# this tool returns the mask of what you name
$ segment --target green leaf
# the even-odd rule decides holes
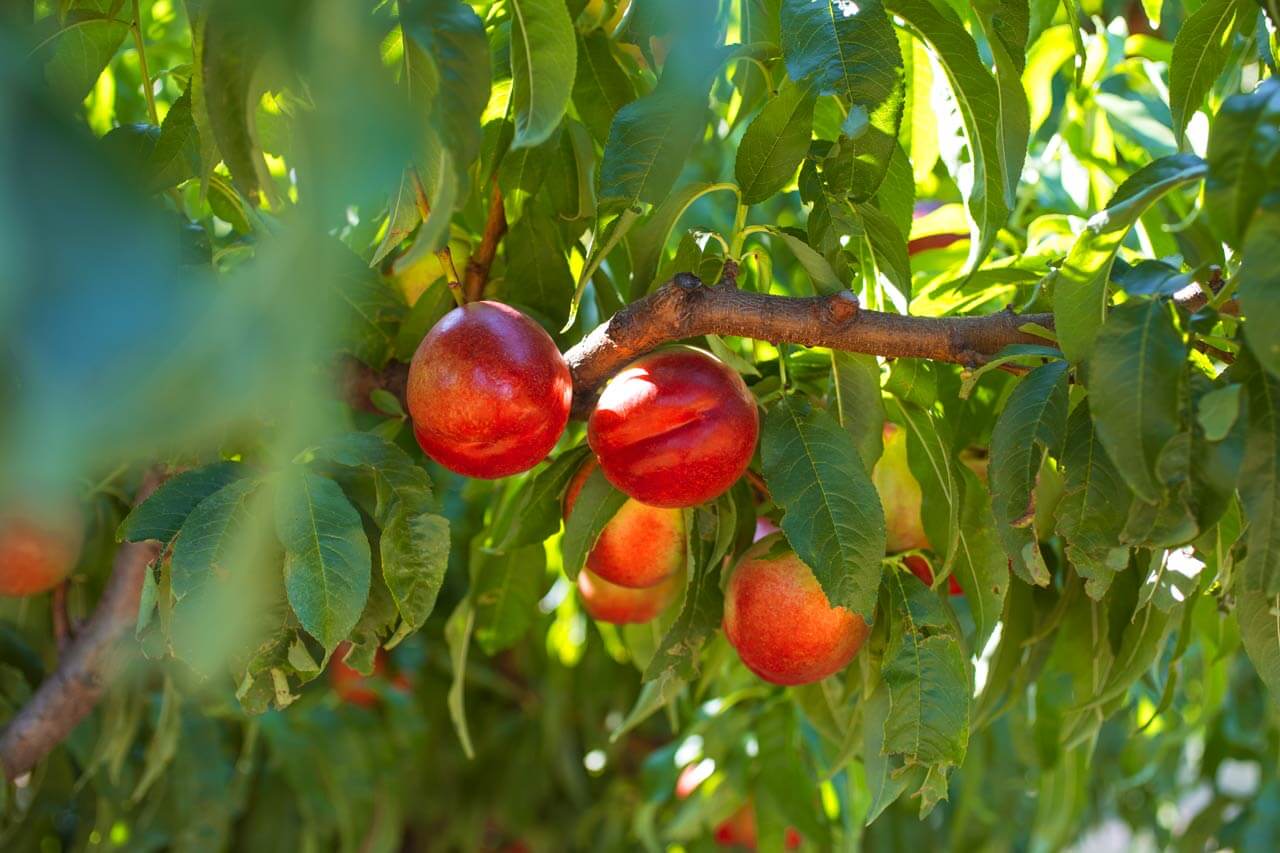
[[[360,617],[369,593],[372,557],[359,513],[334,481],[301,468],[282,475],[275,499],[277,537],[285,550],[284,580],[289,602],[303,628],[329,652],[351,631]]]
[[[887,581],[891,606],[888,616],[889,636],[880,674],[889,691],[890,709],[884,724],[883,752],[901,755],[909,765],[923,765],[936,774],[963,762],[969,738],[969,707],[972,694],[972,676],[963,653],[955,625],[936,594],[900,572],[892,572]]]
[[[535,475],[527,479],[512,502],[511,508],[494,520],[493,548],[499,551],[507,551],[542,542],[556,533],[560,527],[563,510],[563,499],[569,483],[589,454],[589,448],[584,445],[567,450]]]
[[[567,108],[575,79],[577,56],[577,47],[573,25],[563,0],[510,0],[508,7],[511,14],[512,109],[514,113],[515,131],[512,148],[533,147],[548,139],[558,126]]]
[[[1204,191],[1204,210],[1219,236],[1232,247],[1240,248],[1253,216],[1272,181],[1264,179],[1268,166],[1280,155],[1280,78],[1267,78],[1252,93],[1235,95],[1226,99],[1212,123],[1207,152],[1208,170]]]
[[[489,51],[483,23],[470,6],[458,0],[402,0],[399,4],[401,28],[406,40],[406,62],[411,47],[418,49],[434,65],[432,108],[434,123],[452,153],[454,161],[464,168],[469,166],[479,152],[481,141],[480,120],[490,94],[490,72]]]
[[[883,452],[883,429],[885,413],[881,390],[881,369],[875,357],[833,350],[831,354],[832,364],[831,390],[829,396],[833,403],[830,409],[850,436],[858,450],[865,470],[871,470]]]
[[[1063,442],[1068,410],[1068,380],[1066,362],[1053,362],[1035,369],[1016,386],[996,422],[992,436],[989,480],[998,534],[1018,576],[1028,583],[1043,586],[1049,583],[1049,573],[1038,543],[1034,526],[1035,510],[1034,496],[1038,474],[1048,452],[1056,452]]]
[[[961,465],[958,469],[963,482],[963,499],[952,574],[961,586],[974,623],[975,633],[969,646],[974,649],[982,650],[999,620],[1009,588],[1009,563],[997,535],[990,497],[976,475]]]
[[[587,557],[606,525],[628,499],[626,495],[614,488],[604,476],[603,469],[597,467],[587,478],[566,521],[563,539],[563,569],[570,579],[575,579],[585,565]]]
[[[1237,364],[1245,375],[1243,379],[1248,399],[1248,418],[1244,457],[1239,479],[1239,492],[1248,526],[1246,536],[1247,552],[1240,576],[1243,590],[1252,593],[1262,592],[1269,596],[1280,593],[1280,379],[1257,366],[1246,354]]]
[[[863,825],[869,825],[909,789],[917,790],[924,780],[926,769],[920,766],[905,768],[900,758],[888,754],[884,748],[885,726],[891,711],[890,691],[882,680],[864,703],[863,742],[862,758],[871,799]]]
[[[790,183],[809,148],[816,95],[809,86],[786,82],[750,123],[738,147],[735,164],[735,176],[742,192],[742,204],[753,204],[764,201]]]
[[[1186,344],[1174,324],[1170,306],[1164,301],[1134,301],[1116,307],[1099,334],[1089,365],[1089,388],[1092,412],[1098,436],[1115,466],[1133,491],[1149,504],[1159,501],[1163,488],[1156,472],[1158,457],[1180,428],[1180,388],[1187,352]]]
[[[881,183],[894,152],[905,101],[905,83],[902,60],[895,32],[880,0],[848,4],[835,0],[783,0],[781,11],[782,50],[789,76],[796,82],[811,81],[819,95],[837,95],[849,105],[849,117],[845,123],[845,135],[852,137],[856,153],[849,192],[859,201],[869,200]]]
[[[832,606],[843,606],[872,623],[881,575],[881,562],[885,549],[884,516],[876,490],[850,438],[835,419],[823,411],[784,397],[775,404],[765,419],[761,441],[763,473],[775,502],[785,511],[781,525],[797,555],[813,571]]]
[[[907,239],[892,221],[887,214],[871,204],[861,203],[855,206],[870,244],[877,269],[909,301],[912,295],[912,281]]]
[[[791,250],[811,280],[817,293],[825,295],[836,293],[846,288],[845,284],[836,273],[828,260],[800,237],[786,230],[770,227],[768,233],[781,238]]]
[[[1106,316],[1109,277],[1118,249],[1130,229],[1155,202],[1175,188],[1201,179],[1206,173],[1205,163],[1191,154],[1179,154],[1154,161],[1129,177],[1119,188],[1105,210],[1091,218],[1074,243],[1068,256],[1054,277],[1053,306],[1056,331],[1061,349],[1073,364],[1089,357]]]
[[[653,92],[624,106],[615,114],[604,150],[599,180],[599,199],[631,206],[641,202],[657,204],[665,200],[675,183],[689,154],[702,137],[707,115],[707,100],[714,77],[720,66],[721,52],[713,49],[691,48],[676,50],[668,57],[658,84]]]
[[[1014,190],[1005,183],[1005,139],[1000,122],[1002,90],[979,56],[973,40],[952,11],[938,8],[927,0],[890,0],[884,4],[889,12],[904,19],[911,30],[932,47],[946,73],[963,119],[974,175],[966,200],[975,233],[967,265],[969,270],[976,269],[990,251],[1010,212],[1009,196]]]
[[[251,478],[229,480],[224,486],[200,501],[182,523],[181,536],[174,546],[171,564],[171,584],[174,597],[179,600],[199,591],[205,584],[224,582],[230,567],[224,563],[246,519],[249,499],[261,483]]]
[[[730,183],[690,183],[676,190],[641,223],[632,229],[627,240],[632,259],[632,277],[631,296],[636,299],[648,292],[657,281],[657,276],[666,243],[675,224],[696,200],[712,192],[727,190],[737,192],[737,187]]]
[[[1077,571],[1086,581],[1086,593],[1095,600],[1102,600],[1115,574],[1125,569],[1129,562],[1129,550],[1121,541],[1126,515],[1133,496],[1097,437],[1087,398],[1079,404],[1069,417],[1062,461],[1065,472],[1064,494],[1058,506],[1057,532],[1065,539],[1067,556]]]
[[[705,559],[697,559],[695,554],[696,544],[690,536],[688,563],[693,567],[686,588],[684,600],[678,615],[666,633],[645,670],[643,679],[647,682],[669,680],[674,677],[687,683],[699,674],[699,655],[703,646],[721,625],[723,610],[723,596],[718,579],[717,564]],[[685,530],[695,530],[694,510],[684,510]]]
[[[52,89],[66,101],[79,104],[88,95],[130,31],[129,22],[88,11],[72,11],[49,42],[49,53],[44,65],[45,77]],[[122,10],[121,16],[128,14]]]
[[[612,40],[599,30],[579,37],[577,69],[573,87],[573,101],[579,115],[595,139],[602,144],[607,141],[611,124],[618,111],[635,99],[635,89],[631,79],[621,64],[614,50]]]
[[[406,169],[395,192],[388,199],[386,232],[370,259],[369,266],[375,268],[379,266],[383,259],[401,244],[422,221],[417,201],[414,172],[410,169]]]
[[[548,217],[531,213],[522,217],[511,227],[504,240],[504,248],[507,265],[504,293],[506,301],[524,305],[534,309],[549,319],[553,327],[558,328],[566,319],[575,284],[566,256],[559,231]]]
[[[474,548],[472,557],[474,577],[470,594],[475,612],[475,639],[486,654],[492,655],[515,644],[528,630],[537,614],[537,604],[547,587],[546,554],[541,542],[503,553]]]
[[[150,539],[167,542],[173,538],[199,503],[245,474],[245,467],[238,463],[222,462],[177,474],[165,482],[146,501],[134,508],[121,523],[116,533],[118,541],[138,542]]]
[[[150,155],[147,171],[150,192],[160,192],[176,185],[196,174],[200,167],[199,139],[192,113],[190,88],[171,105],[162,123],[160,134]]]
[[[255,82],[255,72],[262,50],[258,36],[248,31],[246,22],[220,6],[212,10],[204,29],[204,40],[201,46],[203,93],[213,137],[237,188],[246,198],[256,202],[260,188],[274,193],[274,186],[257,139],[256,118],[261,82]]]
[[[1244,334],[1250,348],[1260,363],[1274,376],[1280,376],[1280,203],[1263,209],[1254,218],[1246,234],[1241,252],[1242,264],[1238,274],[1239,286],[1239,300],[1247,321],[1244,325]]]
[[[1015,192],[1020,182],[1030,134],[1030,108],[1021,76],[1025,68],[1030,13],[1027,0],[999,0],[994,3],[977,3],[973,8],[987,36],[987,42],[993,56],[1000,103],[998,118],[1002,143],[1000,147],[1000,162],[1004,178],[1005,202],[1010,206],[1016,203]]]
[[[921,487],[923,525],[934,550],[943,555],[945,563],[934,573],[938,577],[949,573],[958,550],[960,529],[959,518],[963,503],[961,481],[951,449],[951,437],[945,421],[935,418],[930,412],[911,403],[894,400],[889,407],[891,419],[906,430],[908,461],[911,473]]]
[[[1225,43],[1236,15],[1238,0],[1208,0],[1186,18],[1178,30],[1169,67],[1169,100],[1175,136],[1181,141],[1187,125],[1193,113],[1200,107],[1213,84],[1226,67],[1229,51]]]
[[[1197,421],[1204,432],[1204,436],[1208,441],[1215,442],[1220,441],[1227,436],[1236,422],[1240,411],[1241,385],[1231,384],[1210,391],[1200,398],[1197,407]]]
[[[464,752],[468,759],[474,759],[475,755],[465,711],[465,687],[468,651],[475,624],[475,613],[470,598],[463,598],[447,620],[444,633],[453,673],[447,701],[450,717]]]
[[[1258,674],[1272,695],[1273,702],[1280,702],[1280,595],[1259,595],[1255,593],[1237,596],[1235,614],[1239,622],[1241,640],[1245,650]]]

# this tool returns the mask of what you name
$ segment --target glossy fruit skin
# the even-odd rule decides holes
[[[566,363],[550,336],[529,318],[514,309],[496,302],[480,301],[455,309],[441,319],[422,341],[411,362],[407,386],[407,401],[417,440],[426,454],[451,471],[471,477],[494,479],[527,470],[547,457],[566,427],[572,396],[572,379]]]
[[[905,430],[893,423],[885,423],[883,454],[873,469],[872,479],[879,493],[885,516],[886,530],[886,549],[889,554],[918,549],[930,550],[930,543],[924,531],[921,517],[922,495],[920,486],[909,470],[907,456],[907,438]]]
[[[38,518],[19,512],[0,515],[0,596],[23,597],[47,592],[66,579],[78,562],[83,544],[83,521],[78,511],[69,511],[62,515]]]
[[[928,560],[924,557],[920,555],[910,555],[904,558],[904,563],[908,570],[927,586],[932,587],[934,579],[934,574]]]
[[[680,510],[651,507],[629,498],[604,528],[587,559],[587,568],[599,578],[616,585],[635,589],[652,587],[684,569],[686,553],[683,515]],[[585,481],[599,463],[590,458],[573,477],[565,495],[564,518],[568,518]]]
[[[689,347],[675,347],[644,356],[619,373],[604,390],[588,422],[588,440],[610,482],[624,493],[650,506],[674,508],[695,506],[721,495],[744,473],[754,452],[759,430],[756,402],[739,376],[710,354]]]
[[[870,630],[861,616],[831,605],[813,573],[787,545],[781,534],[770,535],[746,551],[732,572],[726,588],[724,610],[724,631],[745,665],[760,678],[775,684],[790,686],[814,682],[840,671],[850,662],[865,642]]]
[[[584,608],[593,619],[619,625],[649,622],[658,615],[675,599],[683,574],[672,575],[655,586],[639,589],[629,588],[610,583],[595,575],[589,569],[584,569],[578,574],[577,586]]]

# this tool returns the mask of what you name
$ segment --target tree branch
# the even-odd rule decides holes
[[[28,773],[88,715],[100,698],[105,685],[104,676],[113,660],[116,643],[136,621],[142,584],[148,567],[160,555],[162,543],[152,541],[121,544],[115,555],[111,576],[93,615],[75,637],[53,673],[45,679],[32,697],[0,734],[0,761],[7,779],[14,781]],[[157,469],[146,474],[134,503],[142,503],[164,479]]]
[[[467,264],[465,273],[464,294],[467,302],[479,300],[482,296],[498,246],[508,227],[501,192],[495,179],[492,186],[488,214],[481,242]]]

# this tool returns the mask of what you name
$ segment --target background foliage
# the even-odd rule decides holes
[[[68,594],[74,617],[92,610],[118,538],[173,541],[144,590],[135,661],[115,675],[103,706],[23,784],[2,789],[0,838],[6,848],[349,849],[707,849],[720,821],[751,800],[765,850],[794,825],[812,849],[1054,849],[1073,842],[1266,849],[1280,833],[1275,703],[1263,685],[1280,691],[1280,106],[1271,1],[951,0],[499,0],[282,0],[46,0],[9,6],[0,36],[0,324],[6,344],[0,446],[2,497],[35,504],[75,490],[90,508],[92,536]],[[620,630],[585,619],[569,584],[604,519],[575,512],[561,533],[559,498],[582,453],[582,425],[571,425],[556,461],[504,482],[463,481],[424,459],[392,394],[374,394],[378,414],[353,410],[334,395],[337,353],[378,369],[407,357],[452,302],[444,279],[478,247],[495,185],[510,226],[485,291],[540,320],[563,347],[682,270],[716,281],[727,257],[742,261],[741,287],[793,296],[853,289],[865,306],[929,316],[1052,311],[1043,346],[1012,348],[979,368],[713,338],[700,342],[743,373],[766,409],[758,466],[776,502],[759,505],[745,484],[689,515],[691,576],[685,602],[654,625]],[[721,560],[742,548],[759,513],[773,514],[835,601],[875,618],[870,644],[845,674],[804,688],[768,689],[739,664],[718,629]],[[885,417],[904,428],[933,552],[936,593],[884,556],[883,516],[869,480]],[[45,598],[0,602],[0,720],[21,705],[57,658]],[[380,645],[392,649],[373,707],[341,703],[320,675],[343,640],[352,665],[368,672]],[[132,515],[128,505],[144,466],[161,460],[183,471]],[[1182,310],[1169,297],[1192,281],[1222,284],[1205,308]],[[674,783],[686,767],[705,781],[681,800]],[[791,449],[799,442],[822,449],[808,466]]]

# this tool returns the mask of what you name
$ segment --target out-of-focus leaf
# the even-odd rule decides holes
[[[70,103],[78,103],[86,97],[130,31],[128,9],[121,9],[116,18],[91,10],[80,9],[72,12],[48,41],[48,57],[44,65],[45,76],[51,88]],[[57,25],[57,16],[51,16],[46,22]]]
[[[277,536],[285,549],[284,579],[289,601],[303,628],[329,652],[352,630],[361,614],[368,596],[372,563],[370,547],[358,512],[334,481],[302,469],[287,472],[280,480],[275,499]]]
[[[1101,600],[1109,587],[1114,574],[1126,568],[1129,562],[1129,549],[1119,540],[1132,495],[1098,439],[1087,399],[1078,405],[1069,418],[1062,461],[1065,469],[1065,490],[1058,508],[1057,532],[1066,540],[1067,555],[1078,573],[1086,580],[1086,591],[1092,599]]]
[[[1272,695],[1273,701],[1280,701],[1280,595],[1263,595],[1255,593],[1237,596],[1235,614],[1239,621],[1241,641],[1258,674]]]
[[[403,242],[422,221],[415,188],[415,176],[410,170],[406,170],[396,190],[388,199],[388,217],[385,235],[373,253],[369,265],[376,268],[386,256]]]
[[[138,542],[150,539],[167,542],[175,536],[195,507],[206,498],[245,474],[244,466],[230,462],[221,462],[177,474],[165,482],[146,501],[134,508],[120,524],[117,534],[118,541]]]
[[[604,476],[603,469],[597,467],[587,478],[566,521],[563,539],[564,571],[573,580],[585,565],[587,557],[603,529],[627,500],[627,496],[613,487]]]
[[[1263,367],[1274,376],[1280,376],[1280,204],[1263,208],[1253,219],[1245,236],[1241,253],[1242,263],[1239,273],[1239,300],[1248,320],[1244,325],[1244,334],[1251,350]]]
[[[200,167],[200,143],[193,117],[190,91],[189,89],[171,105],[162,123],[160,134],[150,156],[147,171],[150,191],[157,192],[173,187],[197,173]]]
[[[464,752],[468,758],[474,758],[475,754],[465,711],[465,686],[468,650],[475,624],[475,614],[470,598],[464,598],[457,606],[447,621],[444,633],[453,673],[447,701],[451,720]]]
[[[1240,247],[1260,202],[1272,182],[1265,178],[1268,166],[1280,153],[1280,79],[1270,78],[1261,83],[1252,93],[1235,95],[1226,99],[1212,123],[1207,153],[1208,169],[1204,190],[1205,212],[1221,238],[1234,247]]]
[[[475,612],[475,639],[486,654],[492,655],[515,644],[528,629],[537,614],[537,603],[546,589],[546,554],[541,542],[507,552],[495,552],[475,549],[472,556],[474,577],[470,594]]]
[[[901,56],[894,30],[880,0],[851,4],[833,0],[783,0],[781,11],[782,50],[789,76],[796,82],[811,81],[819,95],[840,95],[851,107],[842,132],[852,140],[855,153],[850,185],[842,188],[860,202],[871,198],[881,183],[897,145],[896,140],[904,109],[905,85]]]
[[[458,0],[403,0],[399,4],[401,28],[406,39],[406,62],[409,50],[418,49],[432,62],[434,69],[431,85],[433,121],[460,166],[469,167],[479,150],[481,141],[480,120],[490,92],[490,65],[483,23],[470,6]]]
[[[515,124],[514,148],[535,146],[546,140],[557,128],[568,106],[576,75],[577,47],[573,25],[562,0],[511,0],[509,7],[512,20],[511,54],[512,76],[512,102]]]
[[[1180,388],[1187,347],[1175,324],[1166,301],[1134,301],[1115,308],[1100,332],[1089,365],[1090,406],[1100,441],[1125,481],[1139,497],[1151,504],[1159,500],[1162,489],[1156,470],[1158,457],[1180,428]]]
[[[813,572],[831,603],[861,615],[868,623],[872,622],[881,576],[881,561],[885,548],[884,516],[876,490],[849,436],[827,412],[784,397],[773,406],[762,425],[761,450],[764,476],[775,502],[785,511],[781,525],[798,556]]]
[[[1240,497],[1248,524],[1246,539],[1248,551],[1240,573],[1241,588],[1249,594],[1265,593],[1268,597],[1280,593],[1280,379],[1261,368],[1247,356],[1238,362],[1248,399],[1248,418],[1244,457],[1239,480]]]
[[[788,83],[781,87],[776,96],[770,99],[748,127],[738,147],[735,164],[735,176],[740,187],[744,204],[754,204],[765,200],[780,190],[791,180],[809,148],[816,95],[807,84]]]
[[[1205,163],[1193,154],[1178,154],[1155,161],[1130,176],[1118,189],[1106,209],[1089,220],[1054,279],[1054,306],[1055,328],[1062,351],[1073,364],[1090,356],[1099,331],[1106,317],[1109,276],[1119,247],[1129,230],[1148,209],[1171,190],[1202,178],[1206,172]]]
[[[1034,529],[1036,477],[1047,453],[1057,451],[1063,442],[1068,412],[1067,366],[1065,362],[1054,362],[1035,369],[1021,381],[1010,396],[996,423],[992,437],[989,479],[998,534],[1018,576],[1028,583],[1044,586],[1051,580]]]
[[[214,6],[204,27],[201,47],[203,94],[212,134],[237,188],[248,198],[256,201],[260,189],[266,189],[269,197],[273,197],[273,184],[257,139],[256,111],[261,82],[255,82],[255,73],[262,54],[260,36],[251,31],[247,22],[226,6]]]
[[[576,72],[573,88],[573,101],[579,115],[595,139],[602,144],[606,143],[613,118],[624,106],[635,99],[635,87],[614,51],[611,39],[601,31],[594,31],[584,36],[579,36]]]
[[[1179,29],[1173,44],[1173,53],[1169,68],[1169,100],[1175,136],[1181,139],[1193,113],[1199,108],[1213,84],[1226,66],[1229,51],[1224,41],[1232,30],[1231,25],[1237,13],[1238,0],[1208,0],[1188,16]]]

